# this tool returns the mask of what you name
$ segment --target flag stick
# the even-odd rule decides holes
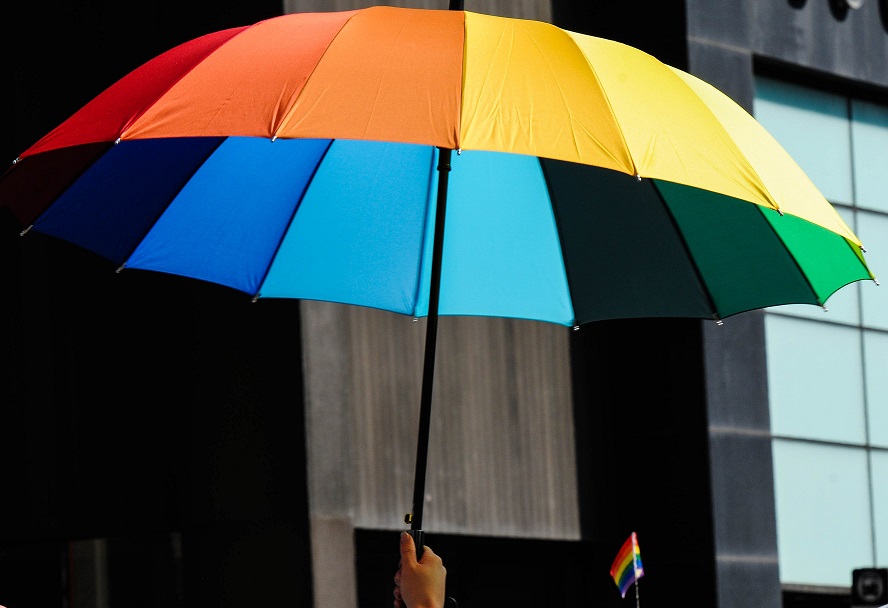
[[[640,569],[638,561],[638,547],[636,534],[633,530],[632,534],[633,554],[633,563],[635,578],[634,582],[636,599],[636,607],[640,608],[639,587]]]

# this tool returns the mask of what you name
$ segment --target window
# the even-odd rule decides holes
[[[868,281],[844,287],[826,302],[827,311],[804,305],[768,308],[765,319],[779,558],[782,583],[849,587],[853,568],[888,565],[888,285],[880,287]],[[797,161],[867,247],[866,258],[878,278],[880,270],[888,281],[888,146],[888,106],[761,77],[756,80],[755,116]]]

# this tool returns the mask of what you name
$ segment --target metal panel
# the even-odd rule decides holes
[[[579,531],[567,328],[543,323],[497,319],[444,317],[440,319],[424,526],[432,532],[562,539],[579,538]],[[411,508],[425,322],[381,311],[315,302],[302,302],[303,336],[307,394],[310,502],[313,517],[350,517],[357,528],[404,529],[403,516]]]

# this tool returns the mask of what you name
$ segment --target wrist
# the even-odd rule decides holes
[[[427,599],[427,600],[413,604],[408,603],[406,608],[444,608],[446,602],[432,599]]]

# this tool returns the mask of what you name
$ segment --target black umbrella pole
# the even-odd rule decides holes
[[[464,0],[450,0],[449,6],[449,10],[464,10]]]
[[[439,148],[437,202],[434,229],[430,289],[421,396],[414,485],[413,508],[409,521],[417,552],[417,559],[421,558],[424,544],[423,540],[422,523],[429,438],[437,335],[438,313],[446,204],[449,175],[451,168],[451,150]]]

